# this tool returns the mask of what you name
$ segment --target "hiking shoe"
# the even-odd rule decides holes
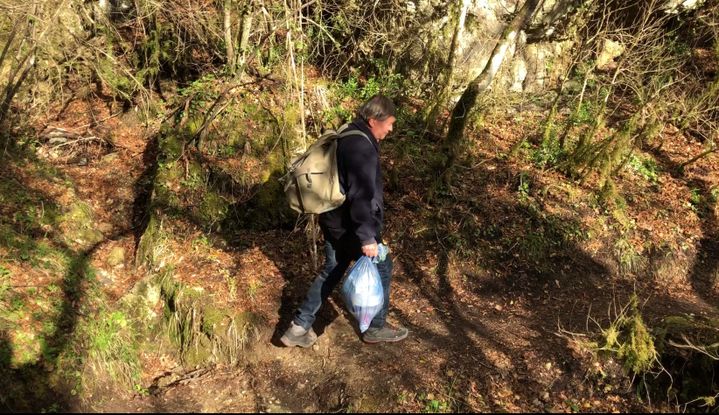
[[[401,327],[395,328],[388,324],[384,324],[386,325],[380,329],[371,327],[363,334],[363,340],[368,343],[395,342],[405,339],[408,335],[408,329]]]
[[[292,321],[291,325],[279,340],[287,347],[299,346],[305,348],[312,346],[317,339],[317,336],[311,327],[307,330],[293,322]]]

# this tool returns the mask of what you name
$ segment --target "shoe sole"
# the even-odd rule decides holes
[[[300,342],[292,341],[285,336],[282,336],[280,339],[281,343],[285,345],[287,347],[293,347],[298,346],[303,348],[307,348],[311,347],[315,343],[317,339],[312,340],[312,341],[307,344]]]
[[[398,342],[407,338],[409,333],[408,332],[404,334],[404,336],[394,339],[373,340],[369,340],[364,338],[362,340],[366,343],[370,344],[387,343],[391,343]]]

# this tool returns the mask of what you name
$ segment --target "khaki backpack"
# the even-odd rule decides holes
[[[326,132],[301,155],[291,161],[288,173],[283,177],[285,193],[290,206],[294,210],[301,213],[320,214],[337,208],[344,202],[346,197],[341,191],[340,186],[336,152],[339,138],[354,135],[359,135],[369,140],[366,134],[358,130],[345,131],[349,124],[345,124],[336,131],[332,130]]]

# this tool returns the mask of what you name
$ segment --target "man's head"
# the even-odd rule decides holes
[[[358,115],[368,124],[371,132],[377,140],[382,140],[392,131],[394,122],[396,121],[395,110],[395,106],[389,98],[378,94],[369,99],[366,103],[362,105],[358,111]]]

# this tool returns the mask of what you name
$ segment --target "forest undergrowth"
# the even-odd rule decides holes
[[[663,3],[649,0],[624,8],[616,2],[578,2],[554,18],[576,44],[549,74],[560,74],[539,91],[505,90],[509,68],[477,77],[494,86],[468,101],[456,61],[469,4],[437,6],[449,16],[439,30],[431,15],[384,13],[400,6],[391,0],[362,11],[345,2],[220,2],[216,4],[142,1],[126,8],[59,1],[27,8],[3,3],[0,68],[3,88],[0,187],[0,377],[0,407],[8,411],[463,411],[712,411],[716,409],[717,336],[719,156],[716,150],[719,51],[713,2],[692,12],[664,13]],[[314,221],[288,210],[280,180],[289,161],[325,129],[350,121],[358,105],[379,92],[398,103],[396,131],[381,144],[387,208],[385,236],[395,260],[391,320],[410,328],[409,340],[395,345],[365,346],[338,295],[323,308],[315,328],[321,339],[309,350],[281,348],[277,342],[322,260],[322,241]],[[543,21],[528,13],[524,37],[535,36]],[[400,34],[384,49],[377,48],[393,30]],[[425,62],[411,47],[426,45]],[[471,102],[458,123],[458,105]],[[456,140],[450,132],[460,124],[462,133]],[[426,41],[441,30],[443,40]]]

